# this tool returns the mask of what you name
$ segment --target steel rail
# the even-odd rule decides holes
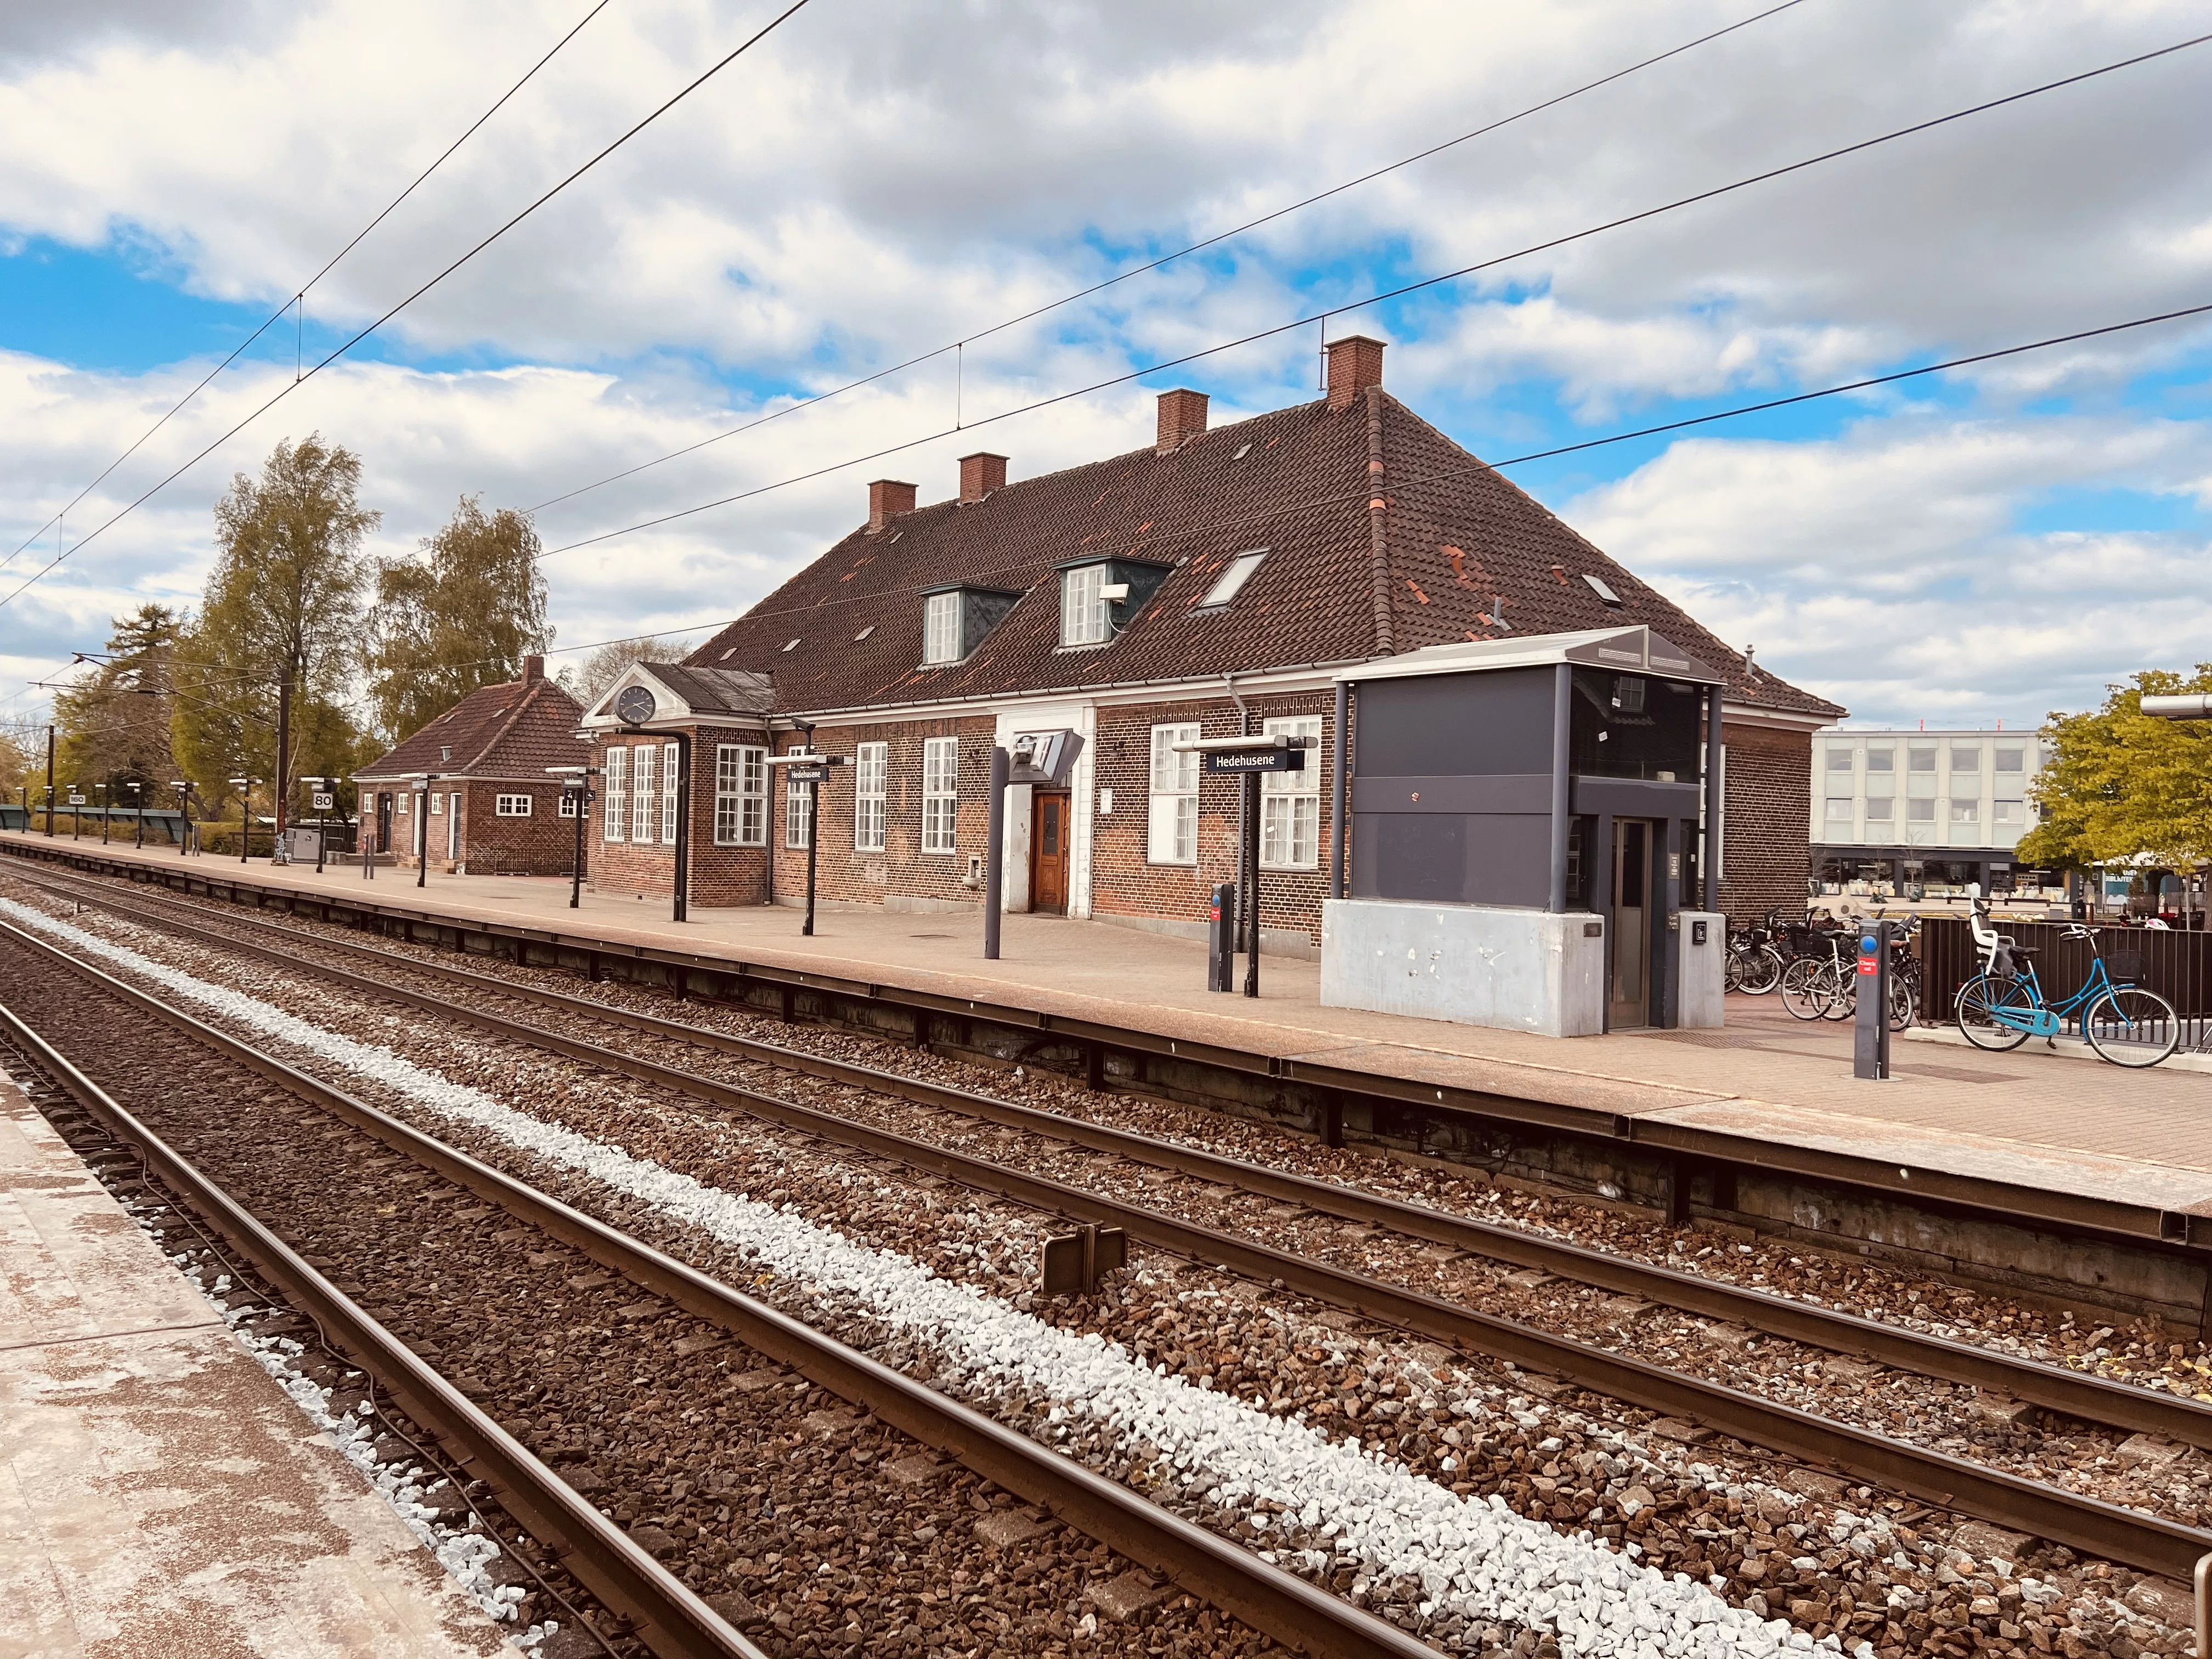
[[[408,1415],[453,1449],[460,1464],[491,1487],[502,1506],[604,1603],[639,1620],[632,1632],[657,1655],[709,1659],[766,1659],[764,1655],[466,1396],[304,1260],[247,1209],[99,1086],[12,1010],[0,1004],[0,1033],[16,1044],[117,1139],[135,1147],[149,1169],[194,1207],[282,1291],[295,1308],[309,1315],[356,1363],[382,1381]]]
[[[2212,1533],[1960,1459],[1398,1285],[1215,1231],[1157,1211],[741,1087],[507,1021],[522,1042],[652,1085],[704,1099],[1047,1212],[1120,1228],[1153,1248],[1262,1282],[1278,1279],[1291,1291],[1474,1352],[1565,1377],[1594,1392],[1672,1417],[1689,1419],[1748,1443],[2117,1562],[2185,1580],[2212,1544]],[[3,921],[0,933],[23,940],[208,1041],[300,1078],[286,1066]],[[321,1085],[313,1085],[362,1113],[374,1111]]]
[[[1757,1291],[1378,1194],[910,1077],[344,940],[334,940],[257,919],[216,915],[215,920],[448,982],[879,1092],[1354,1220],[1696,1314],[1752,1326],[1770,1334],[2000,1394],[2094,1424],[2152,1433],[2212,1449],[2212,1407],[1975,1346]],[[118,899],[98,884],[27,879],[137,920],[527,1042],[552,1033],[232,937]],[[204,912],[204,907],[165,896],[155,902]]]
[[[1005,1489],[1045,1507],[1082,1533],[1169,1577],[1185,1590],[1281,1643],[1310,1654],[1358,1659],[1434,1659],[1435,1650],[1393,1626],[1299,1578],[961,1403],[370,1105],[7,921],[0,920],[0,935],[57,962],[105,992],[161,1018],[209,1048],[259,1073],[382,1141],[386,1146],[584,1252],[594,1261],[702,1318]]]
[[[1145,1060],[1176,1063],[1266,1086],[1324,1091],[1350,1103],[1409,1109],[1535,1133],[1567,1135],[1619,1155],[1644,1154],[1663,1164],[1693,1164],[1765,1179],[1785,1177],[1834,1184],[1911,1206],[1971,1214],[2008,1226],[2051,1228],[2203,1264],[2212,1260],[2212,1217],[2094,1195],[1769,1139],[1503,1090],[1434,1083],[1212,1041],[1171,1036],[1151,1030],[894,983],[862,981],[804,968],[527,926],[524,921],[410,908],[335,889],[319,890],[235,878],[200,866],[102,854],[21,833],[0,834],[0,858],[109,873],[143,884],[229,898],[241,908],[316,911],[327,922],[335,915],[412,929],[421,926],[610,962],[648,965],[669,973],[710,975],[849,1000],[920,1019],[933,1014],[984,1023],[1088,1049],[1096,1056],[1109,1048]]]

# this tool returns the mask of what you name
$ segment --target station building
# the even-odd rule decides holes
[[[1200,737],[1279,732],[1313,740],[1306,770],[1267,776],[1262,799],[1262,949],[1312,955],[1330,882],[1335,680],[1345,669],[1437,646],[1646,628],[1716,672],[1724,714],[1723,907],[1737,915],[1804,902],[1812,734],[1844,712],[1754,665],[1382,389],[1382,343],[1355,336],[1328,346],[1325,398],[1214,428],[1200,392],[1162,393],[1153,442],[1128,454],[1015,482],[1001,454],[963,457],[955,497],[922,507],[911,483],[871,483],[866,521],[677,666],[638,665],[595,702],[582,722],[600,745],[592,882],[608,891],[671,892],[678,817],[684,817],[691,901],[702,906],[800,902],[813,835],[820,904],[924,912],[974,910],[982,898],[990,751],[1024,736],[1065,733],[1066,774],[1008,792],[1006,906],[1198,937],[1212,888],[1237,868],[1241,779],[1209,776],[1178,744]],[[807,745],[848,760],[819,788],[819,824],[808,823],[806,786],[783,783],[769,757]]]
[[[480,688],[356,775],[364,848],[392,854],[401,866],[415,867],[426,855],[432,868],[455,873],[540,875],[568,874],[573,867],[575,845],[574,809],[549,767],[590,764],[594,750],[577,736],[583,708],[560,684],[544,678],[543,657],[531,655],[520,681]],[[587,868],[592,840],[586,836]]]

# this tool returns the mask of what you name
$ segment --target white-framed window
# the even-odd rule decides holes
[[[951,854],[957,851],[957,830],[958,740],[956,737],[925,738],[923,747],[923,807],[922,851],[926,854]]]
[[[1844,745],[1832,745],[1826,749],[1826,767],[1830,773],[1850,773],[1854,769],[1854,751],[1850,747]]]
[[[2001,800],[1994,803],[1994,823],[1999,825],[2020,825],[2025,822],[2024,803],[2018,800]]]
[[[1304,771],[1262,774],[1261,861],[1263,867],[1303,869],[1317,868],[1321,760],[1322,716],[1272,718],[1263,722],[1263,733],[1309,738],[1313,745],[1305,750]]]
[[[680,745],[672,742],[663,746],[660,823],[661,841],[672,846],[678,838],[679,806],[678,787],[681,779]]]
[[[1954,774],[1978,774],[1981,769],[1982,751],[1978,744],[1968,745],[1953,745],[1950,751],[1950,767]]]
[[[495,809],[496,817],[531,817],[533,811],[533,800],[531,795],[525,793],[500,793],[495,796]]]
[[[812,786],[799,781],[787,781],[786,847],[803,850],[810,844],[812,832]]]
[[[414,793],[411,789],[399,792],[397,797],[398,814],[402,816],[406,816],[411,814],[411,801]]]
[[[609,842],[620,842],[627,834],[627,747],[608,748],[605,757],[603,815],[603,837]]]
[[[1110,638],[1110,623],[1108,602],[1103,595],[1108,567],[1103,564],[1085,566],[1062,573],[1060,642],[1064,647],[1101,643]]]
[[[1826,821],[1832,824],[1850,824],[1854,819],[1854,801],[1848,798],[1838,799],[1832,798],[1826,801]]]
[[[1908,744],[1908,759],[1910,770],[1916,773],[1933,773],[1936,766],[1936,749],[1933,743]]]
[[[961,659],[961,596],[957,592],[930,595],[925,601],[925,633],[923,662],[927,665],[951,663]]]
[[[1230,561],[1201,599],[1198,608],[1201,610],[1225,606],[1232,601],[1267,556],[1266,550],[1239,554]]]
[[[1887,824],[1893,821],[1894,799],[1890,796],[1869,797],[1866,804],[1866,817],[1869,824],[1879,823]]]
[[[1894,749],[1887,746],[1870,746],[1867,751],[1867,770],[1870,773],[1894,773]]]
[[[564,819],[572,819],[578,816],[581,798],[577,792],[565,788],[561,793],[558,799],[558,816]]]
[[[458,791],[450,795],[450,809],[447,819],[447,858],[457,862],[460,856],[460,825],[463,814],[464,795]]]
[[[444,816],[444,799],[443,794],[434,793],[428,795],[428,809],[431,816]]]
[[[872,742],[856,744],[854,763],[854,848],[857,852],[883,852],[885,848],[885,827],[887,804],[888,743]]]
[[[655,766],[656,749],[651,745],[637,745],[631,747],[631,787],[634,805],[631,816],[630,840],[635,843],[650,843],[655,840],[659,817],[655,810],[656,790]]]
[[[2018,748],[1999,747],[1995,750],[1995,771],[2000,774],[2019,774],[2024,771],[2024,750]]]
[[[766,845],[767,793],[767,750],[756,745],[720,744],[716,752],[714,840],[717,845],[757,847]]]
[[[1950,804],[1950,822],[1954,824],[1967,825],[1979,823],[1978,802],[1975,800],[1954,799]]]
[[[1152,864],[1195,864],[1200,757],[1197,753],[1176,753],[1174,745],[1197,741],[1201,729],[1196,722],[1152,727],[1151,788],[1147,859]]]
[[[1931,799],[1915,799],[1908,800],[1908,820],[1911,822],[1933,823],[1935,818],[1935,801]]]

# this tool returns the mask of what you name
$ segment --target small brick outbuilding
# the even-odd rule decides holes
[[[583,710],[561,685],[544,678],[543,657],[532,655],[520,681],[480,688],[353,776],[360,794],[364,847],[393,854],[400,865],[413,868],[425,854],[432,868],[457,873],[568,875],[575,860],[575,823],[552,767],[589,764],[595,750],[575,735]]]

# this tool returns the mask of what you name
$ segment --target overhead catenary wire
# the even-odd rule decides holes
[[[1277,324],[992,414],[962,422],[709,501],[546,549],[536,556],[545,559],[650,529],[868,463],[954,434],[1032,413],[1297,330],[1329,318],[1382,304],[1742,191],[1949,125],[2166,58],[2212,41],[2212,33],[2203,34],[1879,134],[1441,273],[1414,280],[1358,299],[1339,301]]]
[[[794,402],[769,413],[537,503],[523,511],[532,514],[864,387],[952,352],[964,357],[964,347],[1043,316],[1383,177],[1553,108],[1801,5],[1806,0],[1785,1],[1461,134],[1158,257],[1128,267],[1108,277],[899,362]]]
[[[3,570],[79,503],[184,409],[289,311],[295,316],[295,380],[303,379],[304,296],[407,199],[611,2],[598,0],[592,9],[375,216],[276,310],[117,457],[20,545],[0,560]]]
[[[102,522],[0,599],[3,609],[73,554],[78,552],[322,371],[471,261],[763,40],[811,2],[795,0],[740,44],[440,270],[211,441]]]

